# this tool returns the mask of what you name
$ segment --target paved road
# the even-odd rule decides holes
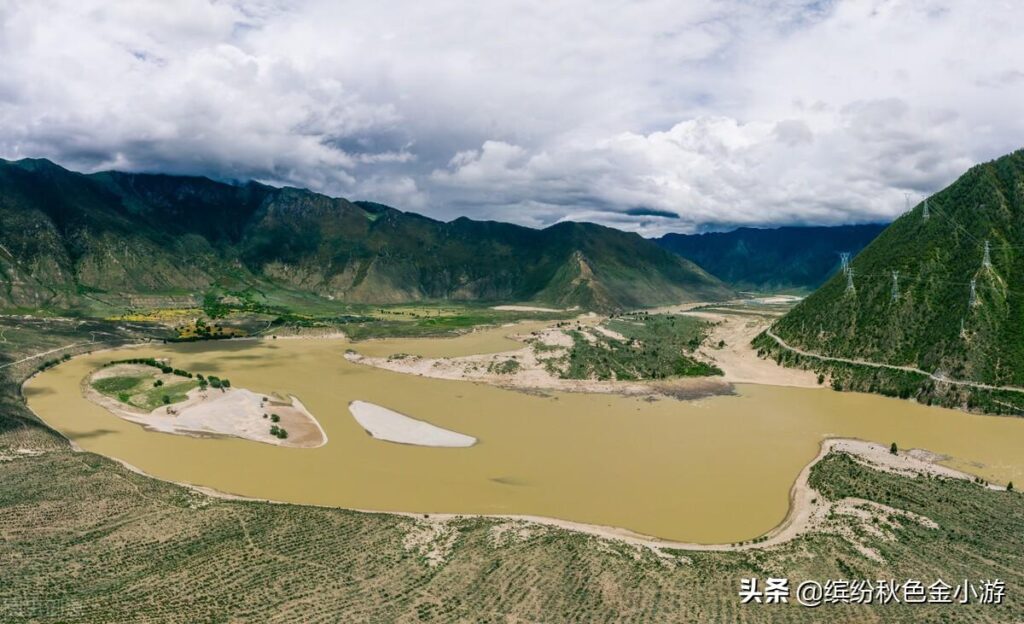
[[[88,342],[75,343],[67,345],[29,356],[6,364],[0,365],[0,369],[12,366],[18,364],[40,357],[82,345],[94,344],[94,341],[86,341]]]
[[[889,369],[920,374],[928,377],[938,382],[954,385],[973,387],[982,389],[1006,391],[1024,393],[1024,388],[1013,386],[997,386],[976,382],[952,379],[923,370],[915,367],[894,365],[867,361],[863,360],[826,356],[803,350],[789,345],[783,340],[772,332],[770,328],[764,332],[782,347],[797,354],[818,359],[871,367]]]

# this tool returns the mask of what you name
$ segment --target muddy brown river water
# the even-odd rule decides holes
[[[434,357],[500,351],[521,346],[503,336],[509,330],[495,329],[451,339],[382,340],[353,344],[340,340],[308,339],[212,342],[150,346],[81,356],[35,377],[24,388],[31,408],[44,420],[86,450],[122,460],[158,478],[201,485],[232,494],[283,501],[383,511],[536,515],[627,529],[660,538],[701,543],[727,543],[754,538],[779,524],[787,514],[789,489],[803,466],[813,459],[825,437],[854,437],[905,448],[924,448],[950,457],[944,463],[998,482],[1024,483],[1024,419],[974,415],[870,395],[753,385],[738,386],[738,394],[685,402],[669,399],[655,401],[612,395],[558,393],[540,396],[473,383],[422,378],[360,366],[344,360],[345,348],[376,356],[402,352]],[[152,432],[119,418],[83,398],[79,383],[92,369],[113,358],[170,357],[176,367],[229,378],[234,386],[298,397],[319,420],[330,442],[317,449],[290,449],[237,439],[211,439]],[[423,448],[372,439],[348,413],[348,403],[355,399],[376,403],[445,428],[479,438],[472,448]]]

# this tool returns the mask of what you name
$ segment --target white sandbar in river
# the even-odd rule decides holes
[[[349,404],[350,412],[357,422],[374,438],[398,443],[432,447],[470,447],[477,442],[476,438],[436,426],[424,421],[413,418],[373,403],[357,400]]]

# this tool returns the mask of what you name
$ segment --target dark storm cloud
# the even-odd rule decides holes
[[[630,208],[623,211],[623,214],[630,216],[646,216],[673,219],[678,219],[680,215],[672,211],[638,207],[639,208]]]

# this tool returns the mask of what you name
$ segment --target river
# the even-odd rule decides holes
[[[802,467],[813,459],[825,437],[854,437],[903,448],[924,448],[950,457],[944,463],[998,482],[1024,483],[1024,419],[982,416],[871,395],[754,385],[737,385],[737,394],[687,402],[607,395],[560,393],[536,395],[475,383],[430,379],[351,364],[342,357],[348,347],[370,356],[406,353],[435,357],[499,351],[519,347],[499,328],[451,339],[395,339],[358,343],[321,339],[244,340],[149,346],[85,355],[37,375],[24,388],[32,411],[86,450],[121,460],[161,479],[202,485],[232,494],[290,502],[387,511],[536,515],[621,528],[661,538],[698,543],[729,543],[757,537],[780,523],[787,513],[789,489]],[[201,438],[153,432],[115,416],[84,398],[79,385],[88,373],[111,358],[170,357],[174,366],[230,379],[234,387],[298,397],[319,420],[330,441],[317,449],[284,448],[238,439]],[[479,439],[472,448],[423,448],[372,439],[347,412],[350,400],[369,401]]]

